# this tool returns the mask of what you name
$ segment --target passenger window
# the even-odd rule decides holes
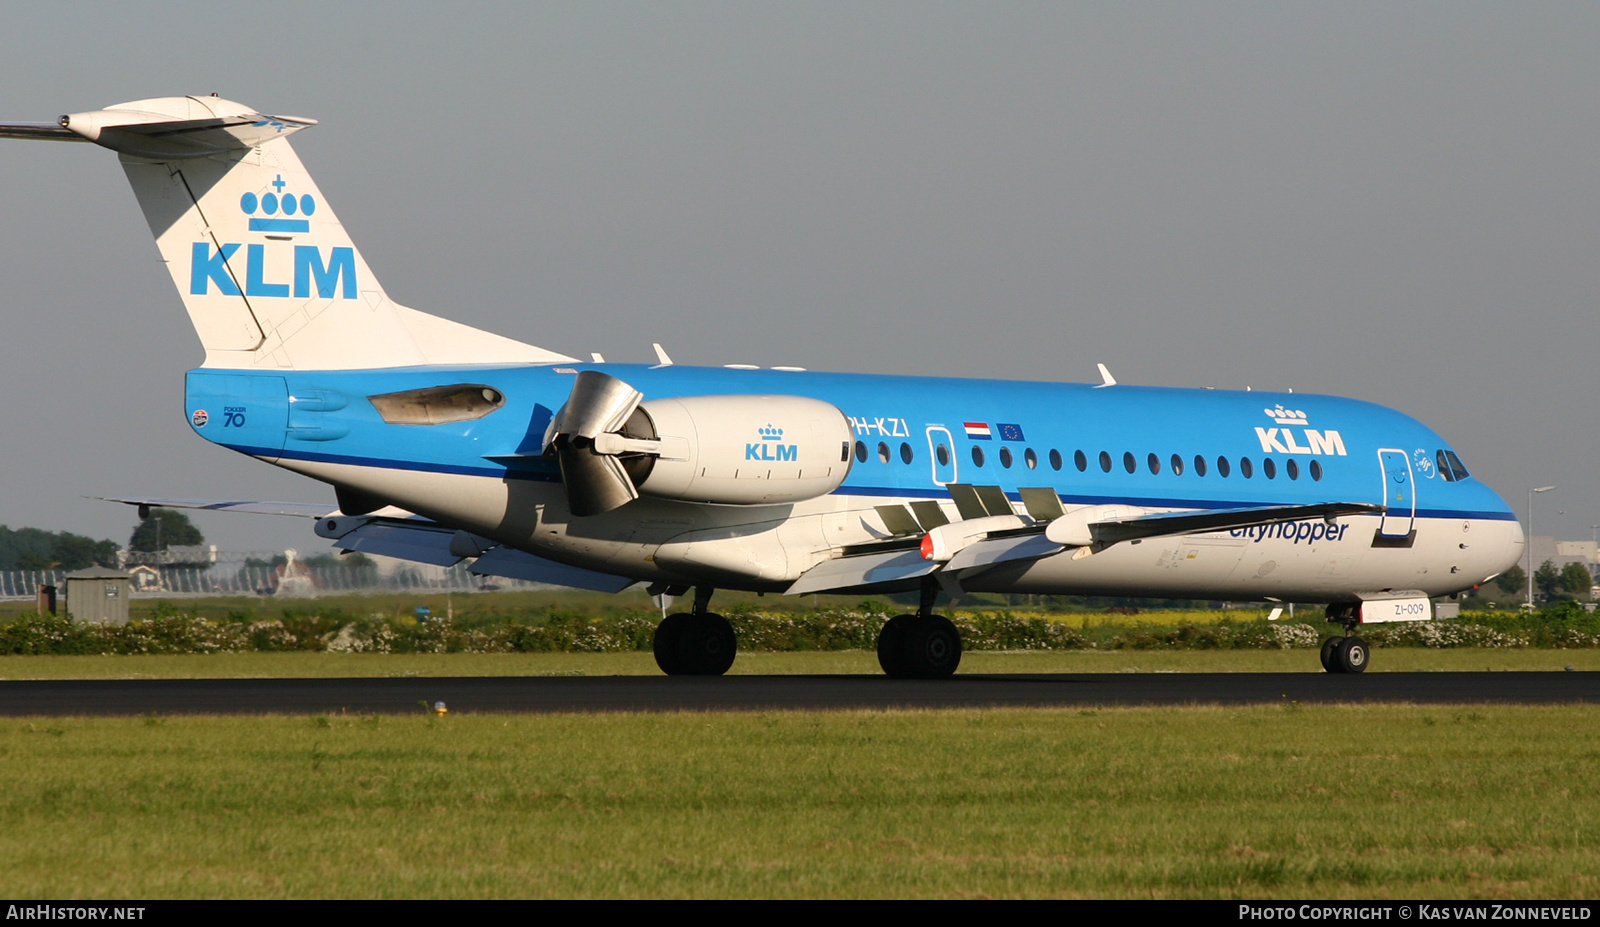
[[[1242,477],[1249,479],[1253,477],[1253,466],[1251,461],[1247,456],[1240,459],[1239,467]]]
[[[909,464],[913,462],[914,456],[912,448],[908,443],[903,442],[900,446],[900,457],[905,464]]]
[[[1075,467],[1081,472],[1087,471],[1087,459],[1085,453],[1081,450],[1076,450],[1074,456]]]
[[[948,466],[950,462],[950,450],[942,443],[936,446],[936,456],[940,466]]]
[[[1012,466],[1013,460],[1013,456],[1009,448],[1002,447],[999,452],[999,457],[1002,467],[1008,469]]]
[[[1173,475],[1181,476],[1184,469],[1184,463],[1182,457],[1177,454],[1173,454],[1170,461],[1171,468]]]
[[[1111,472],[1112,466],[1112,460],[1110,454],[1105,451],[1101,451],[1099,455],[1099,460],[1100,466],[1103,472],[1107,473]]]
[[[1159,474],[1161,467],[1161,463],[1157,455],[1153,452],[1148,455],[1147,462],[1149,470],[1152,474]]]
[[[1220,477],[1227,478],[1230,473],[1230,466],[1227,458],[1223,456],[1219,456],[1216,461],[1216,468]]]
[[[891,458],[888,445],[884,442],[879,442],[877,449],[877,456],[881,463],[889,463]]]
[[[1027,468],[1031,470],[1036,469],[1038,464],[1038,459],[1033,449],[1029,448],[1025,450],[1024,459]]]
[[[1290,480],[1298,480],[1299,476],[1299,468],[1298,463],[1293,459],[1289,459],[1285,465],[1285,470]]]
[[[1205,458],[1200,455],[1196,455],[1194,459],[1194,467],[1196,475],[1200,477],[1206,476],[1207,472],[1207,466]]]
[[[1130,474],[1136,472],[1137,468],[1137,460],[1131,452],[1125,452],[1123,456],[1123,462],[1125,470]]]
[[[1309,465],[1309,473],[1314,481],[1321,481],[1323,474],[1323,469],[1319,461],[1313,459]]]
[[[1271,458],[1267,458],[1262,461],[1262,472],[1268,480],[1275,479],[1276,473],[1276,464]]]
[[[985,461],[985,456],[981,447],[974,445],[971,449],[971,457],[975,466],[982,467]]]
[[[867,460],[868,450],[864,442],[856,441],[854,451],[857,462],[864,462]]]
[[[1052,449],[1049,454],[1049,458],[1052,469],[1058,471],[1062,468],[1063,462],[1060,452],[1056,449]]]

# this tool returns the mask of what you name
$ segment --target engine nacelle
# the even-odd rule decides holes
[[[729,395],[652,399],[640,403],[661,450],[649,460],[648,473],[633,473],[640,494],[691,502],[746,505],[791,503],[824,495],[841,486],[851,467],[853,434],[845,415],[832,404],[800,396]]]

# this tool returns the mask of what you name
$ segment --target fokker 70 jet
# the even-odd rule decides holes
[[[938,677],[955,672],[962,650],[957,628],[934,610],[938,597],[967,591],[1327,602],[1327,618],[1346,627],[1322,649],[1329,672],[1362,672],[1370,654],[1356,630],[1364,622],[1429,619],[1431,599],[1482,584],[1517,561],[1525,538],[1508,505],[1469,473],[1448,443],[1418,421],[1377,404],[1320,395],[1154,388],[1118,384],[1103,367],[1098,385],[673,365],[660,348],[657,365],[586,362],[404,307],[389,299],[288,140],[315,120],[271,115],[214,96],[139,100],[44,123],[0,123],[0,136],[91,143],[116,151],[205,350],[205,363],[187,374],[185,415],[200,438],[331,485],[338,506],[127,499],[142,505],[183,505],[307,515],[334,547],[450,566],[469,559],[471,572],[614,592],[644,582],[655,594],[693,595],[693,609],[664,618],[654,636],[655,659],[666,674],[723,674],[738,646],[728,622],[708,608],[715,588],[782,593],[921,592],[918,611],[888,620],[877,643],[881,666],[891,676]]]

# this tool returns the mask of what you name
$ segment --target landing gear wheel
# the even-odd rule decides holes
[[[962,653],[961,637],[953,623],[943,616],[934,615],[918,620],[907,635],[905,650],[909,675],[915,678],[944,678],[953,674],[959,665]]]
[[[1320,655],[1321,663],[1325,671],[1330,673],[1343,672],[1336,664],[1335,657],[1338,647],[1346,639],[1339,636],[1329,638],[1322,644]]]
[[[684,637],[694,616],[683,613],[675,613],[664,618],[656,629],[652,643],[655,659],[662,672],[668,675],[685,675],[691,672],[687,658],[684,652]]]
[[[898,615],[888,621],[880,633],[878,641],[879,662],[886,674],[895,678],[943,678],[953,674],[959,665],[962,649],[959,632],[947,618],[936,615],[928,616]]]
[[[905,651],[906,638],[910,628],[917,620],[916,616],[905,614],[891,617],[881,630],[877,642],[877,652],[880,665],[886,675],[896,678],[906,678],[909,674],[906,666]]]
[[[1368,645],[1362,638],[1352,636],[1344,638],[1338,646],[1334,657],[1334,661],[1338,667],[1338,671],[1346,673],[1361,673],[1366,669],[1370,659],[1370,650]]]
[[[725,674],[731,667],[736,655],[737,647],[736,636],[729,622],[719,614],[708,612],[692,616],[691,632],[694,667],[693,672],[699,675],[718,676]]]
[[[737,643],[732,627],[723,616],[708,612],[699,614],[681,613],[670,615],[657,627],[653,642],[653,651],[659,668],[667,675],[698,675],[717,676],[725,674],[736,657]]]

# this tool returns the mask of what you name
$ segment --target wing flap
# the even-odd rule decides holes
[[[794,595],[844,590],[916,578],[930,574],[940,568],[941,564],[924,559],[918,549],[869,554],[826,561],[809,570],[787,588],[785,594]]]
[[[1028,536],[1004,538],[980,541],[969,545],[956,553],[946,565],[946,569],[957,571],[980,567],[990,566],[1007,561],[1038,558],[1052,555],[1065,549],[1065,545],[1055,542],[1040,534]]]

